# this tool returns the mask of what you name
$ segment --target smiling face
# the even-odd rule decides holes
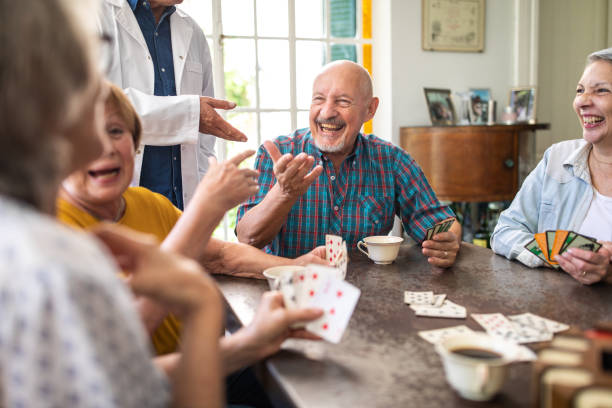
[[[573,105],[576,112],[580,120],[583,130],[583,138],[589,142],[595,144],[603,142],[607,144],[612,144],[612,63],[600,60],[591,63],[586,67],[577,87],[576,94]]]
[[[85,169],[74,172],[63,182],[63,187],[74,201],[86,209],[105,207],[109,208],[110,213],[114,215],[113,211],[121,201],[121,196],[131,182],[134,166],[134,142],[132,134],[116,106],[107,101],[105,109],[105,134],[110,142],[100,158],[88,165]],[[99,215],[103,211],[97,211]]]
[[[372,89],[370,77],[362,67],[349,61],[341,61],[327,65],[314,81],[312,100],[310,110],[310,128],[315,144],[321,151],[334,154],[348,155],[352,150],[355,140],[363,124],[374,116],[378,103],[378,99],[372,97]]]

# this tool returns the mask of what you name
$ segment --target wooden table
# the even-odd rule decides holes
[[[514,407],[530,405],[530,363],[522,363],[511,366],[508,380],[500,394],[489,403],[476,403],[461,399],[446,382],[441,362],[432,345],[417,336],[417,331],[465,324],[476,330],[483,329],[471,319],[446,319],[418,317],[403,302],[403,290],[432,290],[436,293],[446,293],[449,299],[467,308],[468,314],[500,312],[507,315],[530,312],[584,329],[589,328],[595,321],[608,320],[612,317],[612,285],[583,286],[562,272],[542,268],[533,270],[494,254],[490,250],[463,243],[456,264],[448,270],[440,270],[430,266],[417,247],[402,247],[396,263],[386,266],[375,265],[360,253],[351,253],[347,280],[362,289],[361,297],[340,345],[291,339],[284,344],[284,349],[263,364],[264,382],[279,406],[320,407]],[[243,323],[250,322],[261,295],[267,288],[267,282],[219,276],[218,282],[231,307]]]

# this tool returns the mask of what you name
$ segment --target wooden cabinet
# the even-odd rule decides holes
[[[421,167],[439,199],[446,201],[465,201],[470,202],[511,200],[517,192],[519,184],[534,165],[535,147],[534,130],[549,128],[549,124],[518,124],[516,125],[416,127],[401,127],[400,132],[400,146],[410,154]]]

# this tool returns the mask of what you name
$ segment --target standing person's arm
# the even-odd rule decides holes
[[[301,153],[294,157],[289,153],[282,155],[274,142],[265,141],[264,146],[270,156],[268,157],[261,147],[258,156],[258,170],[260,170],[260,185],[269,185],[277,180],[267,193],[262,191],[265,195],[259,203],[247,211],[238,221],[236,227],[237,236],[240,241],[256,247],[261,248],[268,244],[278,233],[285,222],[288,214],[295,203],[306,191],[311,184],[323,171],[322,166],[318,165],[313,168],[314,158],[305,153]]]

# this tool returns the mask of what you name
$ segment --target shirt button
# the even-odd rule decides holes
[[[151,56],[149,54],[147,57],[148,60],[151,60]]]
[[[161,71],[164,72],[165,72],[165,68],[161,68]]]
[[[176,162],[177,158],[176,155],[175,157],[174,155],[173,160],[175,160]]]
[[[175,185],[173,188],[176,192],[177,188]]]
[[[374,223],[377,224],[380,222],[377,220],[375,220]]]
[[[338,206],[334,206],[334,210],[337,211],[338,211],[339,207]]]
[[[333,181],[336,179],[335,176],[331,176],[330,179]]]
[[[324,162],[320,161],[319,160],[318,165],[322,165],[323,163]]]
[[[155,32],[155,36],[157,37],[159,35],[158,32]]]

